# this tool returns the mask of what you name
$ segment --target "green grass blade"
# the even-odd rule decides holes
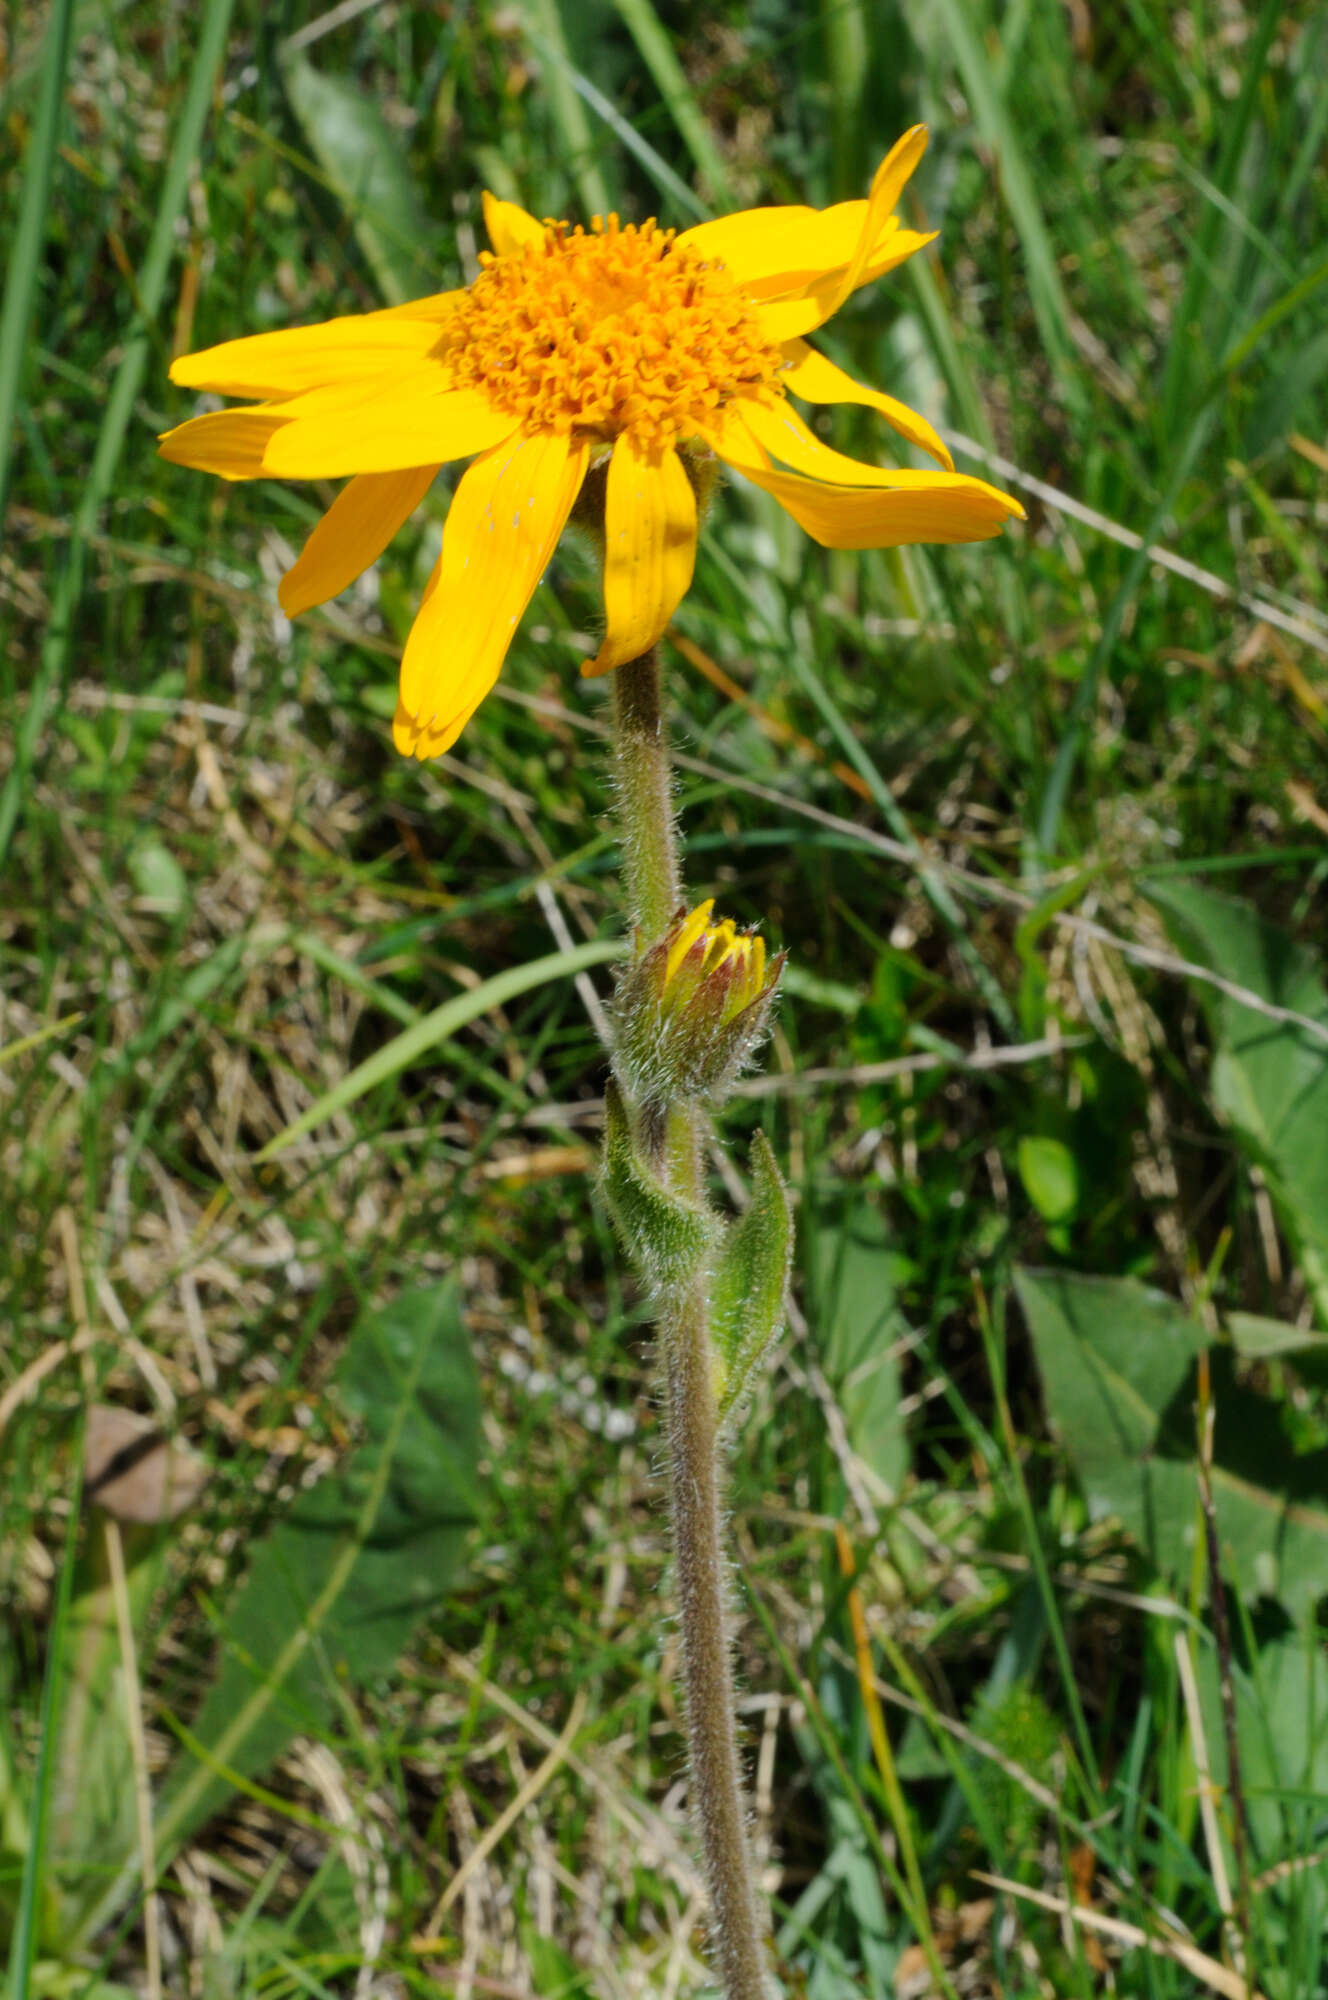
[[[1002,189],[1021,242],[1027,273],[1030,299],[1046,351],[1067,402],[1076,408],[1084,401],[1074,348],[1068,329],[1070,311],[1054,249],[1013,115],[997,86],[973,10],[958,0],[936,0],[936,10],[953,53],[979,133],[996,154]]]
[[[432,1051],[475,1018],[544,983],[571,976],[620,955],[624,945],[616,939],[592,942],[513,967],[454,997],[426,1015],[356,1067],[255,1155],[257,1164],[269,1160],[328,1119],[340,1113],[366,1093]]]
[[[842,753],[867,786],[894,836],[917,853],[920,884],[969,966],[978,987],[995,1018],[1007,1032],[1014,1034],[1016,1023],[1009,1003],[970,939],[963,913],[944,879],[928,865],[927,858],[891,790],[812,665],[794,647],[788,657],[795,674],[833,734]]]
[[[673,43],[649,0],[614,0],[615,6],[672,117],[712,201],[724,207],[734,204],[727,169],[673,47]]]
[[[710,211],[705,204],[606,97],[580,72],[567,64],[566,77],[574,93],[612,132],[623,148],[640,162],[660,190],[687,212],[702,220],[708,219]],[[534,47],[551,66],[568,63],[566,56],[553,49],[535,33],[530,38]]]
[[[575,185],[586,216],[607,214],[612,205],[603,175],[596,160],[597,150],[583,104],[573,81],[574,72],[557,0],[527,0],[526,25],[530,42],[541,59],[552,112],[561,137],[564,162]]]
[[[1212,349],[1227,345],[1226,337],[1244,302],[1232,283],[1234,272],[1221,252],[1223,227],[1230,226],[1220,207],[1210,201],[1205,207],[1193,245],[1162,378],[1160,399],[1166,434],[1176,436],[1192,406],[1196,381],[1202,383],[1212,367]],[[1224,197],[1233,197],[1255,114],[1264,91],[1269,46],[1283,13],[1277,0],[1268,0],[1241,60],[1242,87],[1234,106],[1224,115],[1222,149],[1211,180]],[[1225,324],[1216,339],[1208,322],[1210,305],[1225,315]]]
[[[1098,640],[1072,699],[1065,727],[1042,798],[1036,830],[1037,851],[1044,865],[1054,855],[1059,837],[1062,816],[1103,671],[1116,646],[1129,608],[1149,567],[1151,546],[1162,536],[1176,500],[1208,434],[1210,420],[1206,409],[1199,409],[1186,441],[1172,462],[1164,492],[1147,523],[1118,590],[1107,611]]]
[[[13,762],[0,798],[0,862],[2,866],[19,814],[26,779],[51,700],[61,681],[72,641],[75,616],[82,593],[86,544],[109,492],[148,363],[153,321],[164,296],[166,278],[177,247],[176,225],[183,210],[226,41],[233,0],[208,0],[201,23],[188,89],[161,190],[157,214],[134,296],[142,316],[129,332],[108,400],[97,445],[71,529],[65,568],[55,590],[51,615],[27,706],[16,733]]]
[[[0,1047],[0,1068],[47,1041],[76,1027],[84,1018],[84,1014],[78,1013],[64,1017],[12,1042]]]
[[[71,35],[73,0],[58,0],[46,29],[47,38],[39,102],[26,155],[24,180],[18,220],[5,273],[3,304],[0,308],[0,520],[4,518],[21,375],[35,298],[56,154]]]
[[[821,9],[833,114],[832,129],[835,193],[840,198],[856,198],[866,162],[866,100],[871,71],[871,38],[866,9],[861,0],[826,0]]]

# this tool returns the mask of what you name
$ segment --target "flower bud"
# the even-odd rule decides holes
[[[712,924],[713,900],[707,900],[688,913],[680,909],[666,937],[640,951],[621,978],[615,1001],[615,1068],[626,1092],[640,1103],[667,1103],[678,1098],[720,1094],[729,1085],[763,1038],[784,962],[783,953],[767,966],[764,940],[727,919]]]

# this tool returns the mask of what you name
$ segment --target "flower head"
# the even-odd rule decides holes
[[[764,941],[751,930],[739,930],[730,918],[712,922],[713,900],[708,898],[689,913],[679,908],[669,931],[656,943],[641,948],[621,977],[615,1000],[615,1065],[629,1094],[640,1101],[665,1101],[679,1096],[716,1095],[730,1083],[763,1039],[785,961],[782,953],[767,966]]]
[[[335,596],[378,558],[447,462],[470,458],[450,504],[441,551],[404,653],[394,735],[401,751],[425,758],[445,752],[494,683],[523,612],[591,470],[603,468],[605,640],[581,671],[601,674],[646,651],[660,636],[692,579],[697,537],[697,488],[715,457],[772,494],[818,542],[843,549],[988,539],[1021,507],[997,488],[955,472],[947,448],[926,420],[890,396],[856,382],[804,341],[850,296],[933,239],[902,226],[894,207],[927,142],[916,126],[889,153],[863,202],[748,210],[681,232],[596,217],[588,230],[534,217],[486,193],[483,204],[492,247],[470,287],[383,311],[231,341],[174,362],[171,378],[184,386],[258,401],[194,418],[162,437],[164,457],[229,478],[349,479],[279,588],[289,616]],[[823,445],[790,401],[866,404],[943,469],[923,471],[862,464]]]
[[[764,990],[766,958],[764,940],[752,931],[739,931],[730,918],[712,925],[713,899],[706,900],[680,920],[664,941],[664,958],[659,994],[660,1013],[667,1019],[694,1004],[703,995],[705,1011],[721,1025],[726,1025],[756,1000]]]

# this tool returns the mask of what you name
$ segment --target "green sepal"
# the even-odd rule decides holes
[[[731,1227],[716,1262],[710,1293],[712,1342],[717,1376],[716,1390],[720,1423],[731,1426],[754,1385],[762,1364],[783,1327],[785,1298],[793,1244],[793,1222],[790,1201],[768,1141],[758,1130],[751,1149],[752,1200],[744,1215]]]
[[[624,1099],[612,1080],[605,1090],[605,1139],[601,1185],[622,1240],[643,1278],[659,1291],[671,1290],[696,1278],[713,1249],[722,1228],[717,1217],[668,1190],[640,1156]]]

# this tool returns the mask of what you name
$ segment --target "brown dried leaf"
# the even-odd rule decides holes
[[[156,1524],[177,1518],[196,1502],[206,1483],[209,1469],[200,1455],[182,1441],[165,1439],[156,1423],[138,1413],[110,1405],[94,1404],[88,1410],[85,1433],[83,1474],[85,1495],[121,1523]]]

